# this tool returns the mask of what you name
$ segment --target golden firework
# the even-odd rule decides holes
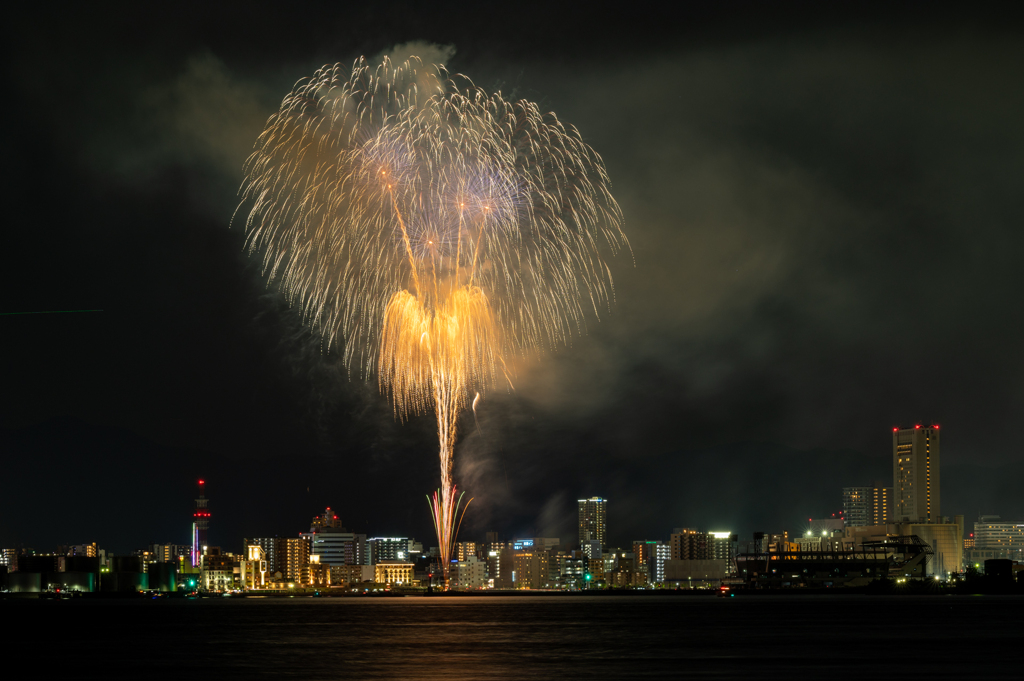
[[[340,341],[345,364],[365,376],[376,370],[380,387],[388,395],[399,418],[433,410],[437,418],[441,465],[440,496],[432,504],[446,575],[457,509],[451,469],[458,417],[473,391],[485,391],[509,375],[506,362],[533,350],[561,345],[584,330],[588,312],[598,313],[612,300],[612,279],[604,257],[627,245],[603,161],[576,131],[528,100],[506,101],[500,93],[487,94],[464,76],[449,74],[443,66],[425,66],[415,57],[397,66],[386,59],[375,68],[360,58],[351,69],[327,65],[297,84],[269,120],[245,166],[242,202],[251,206],[245,225],[249,252],[261,252],[267,277],[278,280],[287,297],[331,346]]]

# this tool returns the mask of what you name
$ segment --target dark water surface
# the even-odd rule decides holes
[[[17,659],[29,660],[30,670],[63,678],[204,679],[285,677],[301,679],[373,678],[592,678],[742,678],[746,679],[899,678],[1024,678],[1024,597],[978,596],[869,597],[859,596],[736,597],[623,596],[619,597],[529,597],[334,599],[217,599],[144,601],[0,601],[4,654],[9,666]]]

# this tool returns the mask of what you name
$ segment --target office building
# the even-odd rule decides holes
[[[18,553],[17,549],[0,549],[0,565],[3,565],[7,567],[9,573],[14,572],[18,570]]]
[[[940,450],[939,427],[935,425],[916,425],[911,428],[893,428],[893,491],[894,521],[899,522],[922,523],[941,522],[940,489]]]
[[[864,486],[844,487],[842,492],[844,524],[848,527],[861,527],[870,525],[872,518],[871,500],[872,502],[872,488]]]
[[[598,497],[578,500],[579,534],[579,545],[588,557],[592,556],[595,547],[602,550],[606,547],[607,506],[608,500]]]
[[[316,556],[319,563],[326,565],[361,565],[368,564],[367,545],[366,535],[350,532],[340,526],[322,526],[312,535],[311,556]]]

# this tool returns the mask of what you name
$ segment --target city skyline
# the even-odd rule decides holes
[[[409,9],[383,18],[371,8],[318,8],[314,27],[303,12],[163,11],[162,20],[142,22],[137,14],[71,8],[52,17],[25,7],[13,14],[7,92],[30,107],[12,108],[10,265],[3,270],[4,387],[0,412],[0,545],[117,542],[191,542],[176,532],[198,476],[217,490],[211,538],[292,533],[291,520],[334,505],[349,527],[379,535],[430,536],[423,495],[436,487],[431,417],[399,424],[375,381],[349,375],[245,253],[243,227],[232,223],[244,161],[267,118],[297,79],[328,63],[412,53],[470,75],[481,88],[537,102],[575,128],[604,158],[633,252],[611,264],[616,305],[585,318],[582,337],[515,368],[514,390],[492,390],[459,420],[455,477],[474,500],[462,531],[475,537],[493,528],[508,536],[572,536],[575,500],[599,494],[614,500],[613,545],[689,527],[776,532],[797,518],[829,516],[842,508],[837,490],[891,477],[890,428],[939,423],[943,432],[941,514],[1024,516],[1024,503],[1014,483],[1024,477],[1015,424],[1023,406],[1018,290],[1024,289],[1016,182],[1024,149],[1018,126],[1024,107],[1007,84],[1020,81],[1024,54],[1017,28],[979,12],[926,16],[908,7],[869,17],[834,8],[814,12],[756,6],[687,6],[685,22],[622,27],[607,16],[576,32],[557,28],[578,18],[553,16],[528,31],[480,31],[484,16]],[[762,502],[764,487],[803,491]]]

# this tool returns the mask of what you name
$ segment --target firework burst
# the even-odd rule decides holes
[[[431,503],[446,581],[458,507],[451,470],[458,418],[472,394],[510,380],[512,360],[536,349],[552,349],[584,331],[587,314],[597,314],[612,302],[612,279],[604,258],[627,246],[603,161],[575,130],[527,100],[507,101],[499,93],[487,94],[464,76],[449,74],[443,66],[424,66],[415,56],[402,64],[383,63],[374,68],[361,58],[349,69],[338,65],[321,67],[311,78],[299,81],[267,124],[245,166],[241,205],[249,206],[246,228],[248,250],[262,255],[265,272],[303,312],[305,321],[322,334],[329,348],[338,343],[346,366],[365,377],[375,372],[399,419],[432,410],[437,417],[442,485]]]

